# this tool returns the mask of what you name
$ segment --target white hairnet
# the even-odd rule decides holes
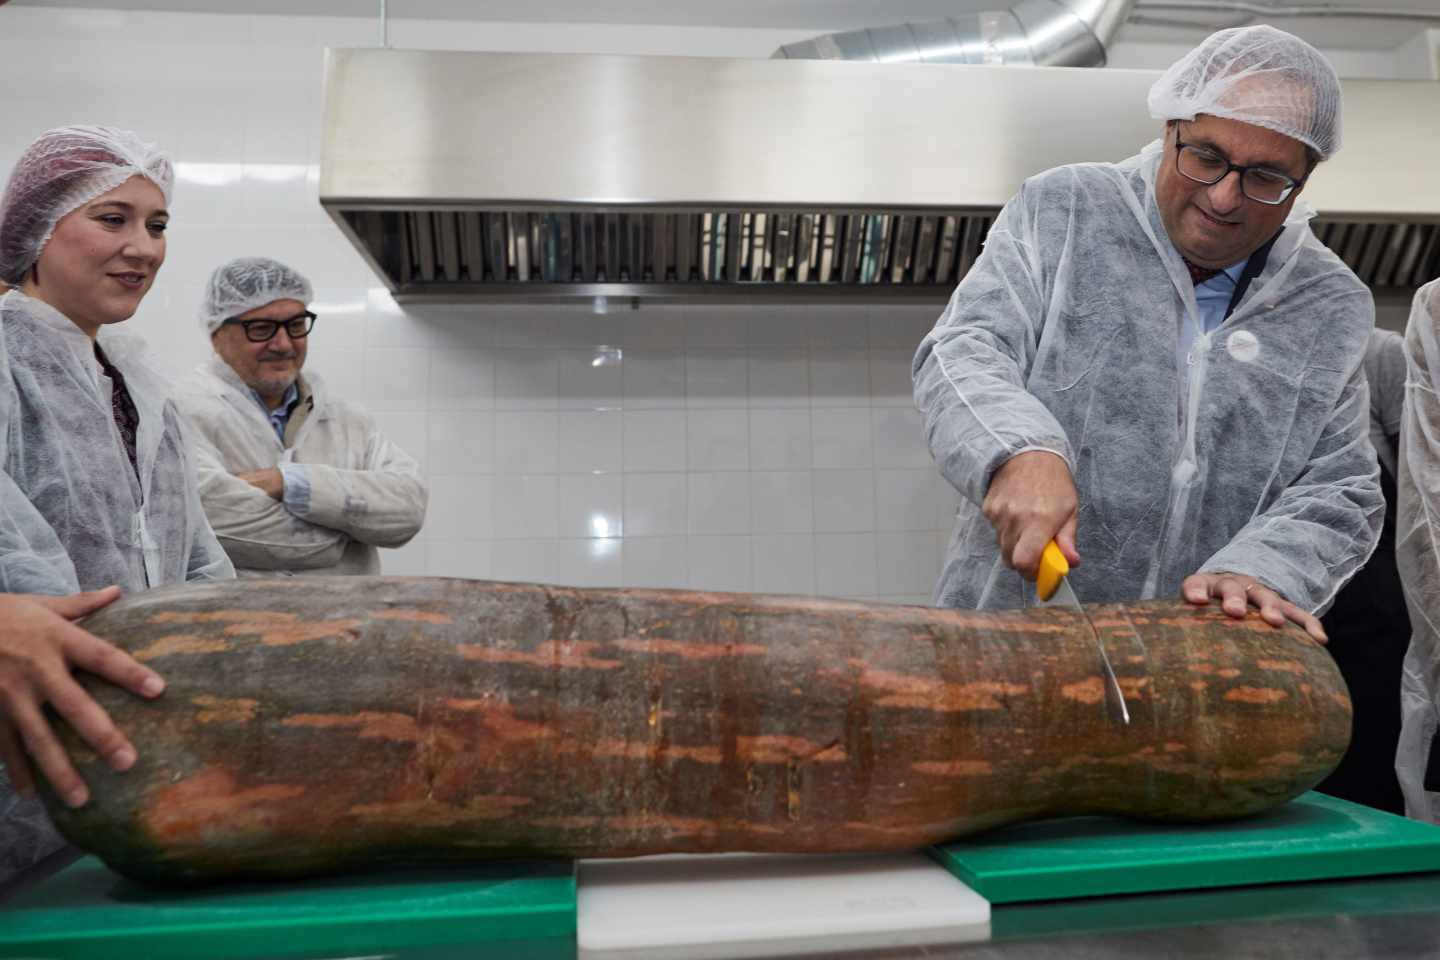
[[[173,170],[170,160],[156,145],[146,142],[133,132],[100,126],[66,126],[44,132],[25,150],[13,168],[0,205],[0,279],[13,286],[19,285],[36,261],[61,217],[138,175],[151,180],[160,190],[168,206],[172,196]]]
[[[1147,103],[1152,116],[1166,120],[1190,120],[1202,113],[1264,127],[1308,145],[1325,160],[1339,149],[1341,141],[1341,93],[1337,73],[1320,52],[1303,40],[1268,25],[1219,30],[1170,67],[1150,89]]]
[[[199,319],[208,332],[213,334],[225,321],[278,300],[289,299],[307,304],[314,298],[310,282],[297,271],[275,260],[261,257],[245,257],[232,260],[216,269],[208,281],[199,310]]]

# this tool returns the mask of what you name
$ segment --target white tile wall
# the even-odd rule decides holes
[[[750,536],[735,536],[699,535],[689,537],[689,577],[686,585],[696,589],[734,591],[748,591],[752,589],[752,544]]]
[[[383,431],[424,464],[432,489],[426,528],[410,546],[383,554],[386,572],[555,582],[823,594],[923,603],[936,577],[955,499],[933,470],[910,399],[909,358],[942,306],[670,304],[596,313],[591,305],[397,306],[317,204],[323,46],[374,43],[374,20],[74,10],[10,5],[0,12],[0,89],[6,92],[6,122],[0,125],[0,168],[7,169],[34,134],[71,121],[131,125],[170,150],[179,169],[168,262],[133,325],[176,374],[204,360],[209,347],[192,318],[207,273],[232,256],[260,254],[282,258],[309,275],[318,293],[309,364],[338,392],[372,410]],[[794,37],[779,31],[698,31],[679,28],[532,30],[525,25],[424,25],[395,21],[392,42],[450,48],[543,49],[546,38],[563,38],[556,50],[762,56]],[[87,58],[83,71],[73,69],[77,50],[112,47],[123,36],[123,56]]]

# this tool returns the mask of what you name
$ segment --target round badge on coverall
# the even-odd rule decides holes
[[[1260,344],[1255,334],[1247,330],[1240,330],[1232,333],[1228,338],[1226,344],[1227,351],[1235,359],[1243,363],[1253,362],[1258,356],[1260,351]]]

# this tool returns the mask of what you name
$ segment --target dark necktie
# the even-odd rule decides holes
[[[1194,285],[1197,286],[1205,282],[1221,272],[1220,270],[1207,268],[1198,266],[1186,259],[1182,257]]]
[[[140,418],[123,376],[110,362],[97,343],[94,347],[95,356],[100,363],[105,374],[112,381],[112,416],[120,435],[122,443],[138,479],[137,441]]]

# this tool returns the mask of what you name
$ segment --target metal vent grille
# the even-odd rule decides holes
[[[975,261],[997,211],[939,211],[930,213],[749,211],[633,212],[583,212],[544,210],[481,211],[432,209],[419,211],[345,210],[344,224],[398,298],[408,300],[469,298],[732,295],[749,297],[886,299],[916,297],[946,298]],[[1316,220],[1315,234],[1377,292],[1409,291],[1440,274],[1440,223]]]
[[[1357,221],[1328,221],[1317,218],[1311,225],[1318,238],[1335,252],[1374,291],[1412,291],[1440,274],[1440,225],[1433,223]]]
[[[850,295],[947,295],[977,257],[995,212],[878,213],[869,212],[706,211],[702,212],[401,211],[345,211],[345,222],[400,297],[422,297],[446,292],[503,295],[520,292],[586,295],[609,292],[619,296],[669,293],[773,291],[785,296],[841,290]]]

